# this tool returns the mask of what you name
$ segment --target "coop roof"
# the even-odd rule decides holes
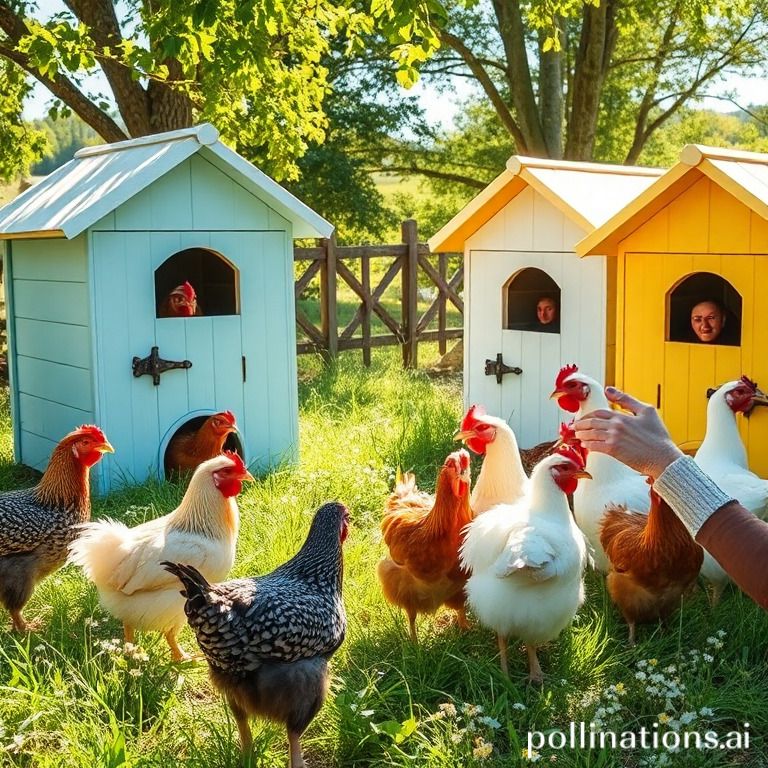
[[[437,233],[428,241],[432,252],[463,250],[465,241],[486,223],[529,185],[587,232],[604,222],[650,185],[663,171],[659,169],[565,161],[557,161],[519,156],[513,156],[507,161],[506,169]]]
[[[725,149],[691,144],[684,147],[676,164],[632,201],[576,245],[577,252],[582,256],[615,252],[620,241],[634,231],[705,175],[762,218],[768,220],[768,154]]]
[[[199,154],[293,224],[293,237],[329,237],[333,230],[333,226],[273,180],[220,141],[218,131],[210,124],[202,124],[192,128],[158,134],[116,143],[85,148],[78,151],[72,160],[20,195],[0,210],[0,239],[63,237],[70,239],[78,235],[193,155]]]

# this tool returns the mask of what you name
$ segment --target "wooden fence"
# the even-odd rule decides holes
[[[448,327],[447,305],[449,301],[463,317],[463,300],[459,294],[463,283],[463,260],[452,275],[448,276],[449,254],[437,254],[436,265],[430,262],[430,253],[426,244],[418,242],[417,223],[411,219],[402,223],[402,243],[393,245],[351,246],[337,246],[334,238],[321,241],[316,248],[294,248],[294,261],[309,264],[295,282],[297,325],[306,335],[308,341],[300,341],[297,346],[298,354],[320,351],[327,360],[343,350],[362,349],[364,365],[370,365],[371,348],[392,345],[402,345],[403,366],[416,368],[418,359],[418,342],[423,341],[438,341],[441,354],[445,353],[448,340],[463,337],[463,326]],[[361,302],[349,324],[339,330],[337,311],[338,289],[343,281]],[[299,307],[299,298],[318,274],[320,283],[320,326],[315,325]],[[400,317],[395,316],[382,304],[382,297],[399,275],[400,281]],[[377,285],[371,286],[371,260],[382,258],[392,260]],[[418,305],[420,284],[434,286],[436,295],[420,315]],[[383,324],[389,333],[371,335],[371,324],[374,314]],[[360,260],[359,278],[346,262]],[[429,328],[436,319],[438,328]]]

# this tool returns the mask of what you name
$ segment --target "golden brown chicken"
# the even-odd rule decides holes
[[[165,466],[166,476],[176,473],[181,473],[195,470],[199,464],[222,453],[227,437],[238,430],[234,414],[230,411],[213,414],[194,432],[181,432],[176,434],[169,443],[165,457]]]
[[[436,491],[432,505],[426,506],[414,489],[398,500],[397,491],[389,498],[381,528],[390,555],[378,563],[378,574],[385,598],[391,603],[404,609],[408,617],[411,639],[417,640],[415,621],[418,613],[434,613],[442,604],[455,610],[461,627],[466,627],[464,586],[468,575],[461,567],[459,561],[459,550],[463,541],[463,528],[473,519],[469,504],[470,466],[469,454],[463,449],[450,454],[446,459],[438,477]]]
[[[703,559],[703,550],[692,538],[684,525],[667,504],[651,487],[651,503],[648,515],[627,511],[625,507],[609,505],[602,519],[600,529],[600,541],[610,562],[607,578],[607,587],[613,601],[621,611],[629,627],[629,645],[635,645],[635,624],[653,622],[664,619],[680,606],[681,599],[695,584]]]
[[[192,285],[187,281],[171,290],[161,303],[158,310],[158,318],[183,317],[200,316],[203,314],[197,302],[197,298],[196,293]]]
[[[520,455],[522,464],[527,476],[530,477],[535,466],[544,458],[552,454],[559,444],[559,440],[551,440],[542,442],[530,448],[519,448]]]

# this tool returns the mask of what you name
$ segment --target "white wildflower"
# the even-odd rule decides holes
[[[476,759],[482,760],[487,759],[493,752],[493,744],[485,741],[482,737],[477,737],[474,742],[473,755]]]
[[[455,717],[457,713],[456,707],[453,703],[447,702],[449,703],[443,703],[439,705],[439,710],[444,716],[451,717]]]
[[[696,712],[692,712],[684,712],[680,717],[680,721],[683,725],[687,725],[695,720],[696,720],[697,716]]]
[[[128,670],[128,674],[134,677],[140,677],[142,674],[141,670],[136,668],[131,668],[133,669]]]
[[[708,664],[714,661],[714,657],[711,654],[705,653],[703,655],[704,662],[705,660]]]
[[[699,710],[699,714],[704,717],[710,717],[714,715],[714,710],[708,707],[703,707]]]
[[[523,703],[519,702],[515,702],[512,706],[512,708],[519,711],[523,711],[526,710],[526,706]]]

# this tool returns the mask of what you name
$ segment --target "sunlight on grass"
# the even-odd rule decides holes
[[[477,625],[463,633],[447,613],[419,619],[420,645],[410,643],[403,614],[384,602],[374,568],[383,551],[379,529],[382,507],[398,467],[415,471],[420,487],[431,491],[444,456],[456,447],[452,439],[462,411],[460,383],[399,369],[399,350],[377,350],[367,371],[352,352],[325,369],[313,355],[300,358],[300,461],[247,484],[240,499],[242,527],[232,576],[266,573],[290,557],[304,540],[314,509],[328,499],[338,498],[350,507],[353,528],[345,550],[345,599],[349,620],[348,638],[334,658],[331,696],[303,739],[308,766],[514,766],[521,762],[529,730],[566,729],[571,721],[600,722],[607,728],[634,730],[661,720],[676,727],[710,729],[723,734],[750,722],[751,750],[679,752],[666,764],[662,752],[544,749],[533,760],[574,768],[653,765],[692,766],[759,765],[766,748],[768,683],[766,614],[733,589],[713,611],[699,592],[666,627],[642,627],[634,650],[626,647],[627,630],[610,603],[601,576],[587,574],[587,601],[570,628],[539,653],[547,677],[542,689],[526,686],[527,666],[523,649],[510,642],[510,680],[500,672],[494,636]],[[157,635],[141,634],[136,648],[123,645],[120,623],[103,612],[94,591],[76,568],[66,567],[41,583],[28,607],[28,617],[42,619],[43,630],[22,638],[0,629],[0,765],[53,766],[231,768],[239,765],[237,730],[201,663],[170,664],[166,643]],[[170,512],[184,493],[179,485],[149,482],[94,500],[94,517],[112,516],[132,524]],[[0,489],[34,483],[33,474],[12,464],[7,392],[0,394]],[[268,767],[288,764],[284,730],[274,724],[254,721],[255,765]],[[186,628],[179,640],[193,651],[194,637]]]

